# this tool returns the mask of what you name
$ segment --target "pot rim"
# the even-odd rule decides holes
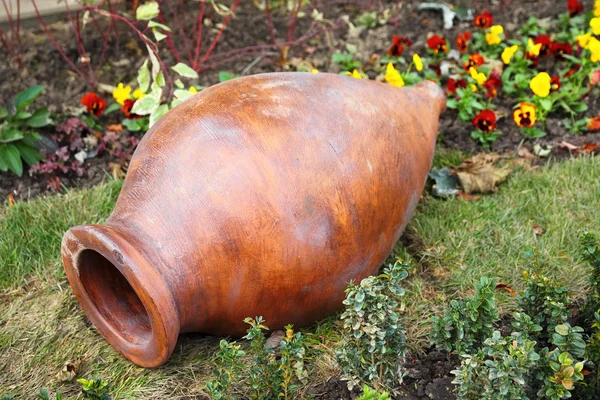
[[[165,363],[175,347],[180,328],[178,309],[168,284],[146,256],[145,252],[139,250],[121,229],[106,225],[84,225],[71,228],[64,235],[61,248],[63,263],[67,277],[80,305],[93,324],[109,343],[129,360],[138,365],[145,367],[156,367]],[[80,275],[82,257],[83,251],[94,251],[113,265],[129,284],[146,311],[150,324],[150,334],[147,340],[136,341],[129,338],[112,322],[105,317],[105,313],[111,313],[109,306],[101,311],[87,289]]]

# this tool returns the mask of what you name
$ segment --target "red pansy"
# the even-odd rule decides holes
[[[493,71],[490,75],[486,81],[483,86],[486,88],[486,96],[489,98],[493,98],[497,96],[499,90],[502,86],[502,82],[500,74],[496,71]]]
[[[464,79],[455,80],[454,78],[450,78],[447,82],[447,92],[450,94],[455,94],[458,87],[459,88],[466,88],[467,86],[467,81]]]
[[[554,92],[559,90],[561,86],[560,80],[559,76],[555,75],[551,77],[551,83],[550,88],[551,92]]]
[[[580,0],[568,0],[567,3],[567,7],[569,11],[569,15],[572,17],[582,12],[583,10],[583,5],[578,1]]]
[[[549,56],[552,52],[551,50],[552,42],[551,38],[547,35],[543,34],[539,34],[534,40],[534,44],[541,44],[541,47],[539,52],[539,56],[544,57],[545,57]]]
[[[475,16],[474,21],[474,25],[486,29],[491,27],[493,23],[494,19],[492,15],[489,11],[484,11],[480,14]]]
[[[566,58],[562,57],[564,54],[571,55],[573,50],[573,49],[572,45],[568,43],[554,42],[550,45],[550,50],[554,55],[556,59],[557,60],[561,61],[565,59]]]
[[[479,66],[483,65],[485,61],[483,56],[482,56],[478,53],[473,53],[469,58],[463,65],[464,70],[468,72],[471,67],[477,68]]]
[[[85,106],[90,113],[97,117],[100,117],[107,106],[106,101],[93,92],[87,92],[81,99],[81,104]]]
[[[497,121],[496,114],[491,110],[483,110],[473,118],[472,122],[475,127],[485,133],[493,132],[496,128],[496,119]]]
[[[393,36],[392,37],[392,44],[390,48],[388,50],[388,54],[391,56],[396,57],[401,56],[404,50],[404,46],[405,46],[409,47],[412,43],[409,39],[395,35]]]
[[[434,35],[428,39],[427,42],[428,47],[436,53],[441,52],[447,52],[447,47],[446,40],[438,35]]]
[[[126,99],[123,104],[121,108],[122,111],[127,119],[136,119],[141,118],[141,116],[133,113],[131,113],[131,111],[136,101],[131,99]]]
[[[468,43],[471,38],[471,32],[468,32],[468,31],[458,35],[457,36],[455,41],[460,53],[464,53],[467,51],[468,47]]]

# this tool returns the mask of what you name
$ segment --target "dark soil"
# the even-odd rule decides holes
[[[450,372],[455,369],[458,364],[457,356],[452,356],[445,352],[430,350],[424,356],[413,359],[405,366],[407,374],[399,390],[399,394],[393,398],[400,400],[424,400],[428,399],[445,400],[456,399],[453,392],[454,386],[451,382],[455,378]],[[333,377],[324,384],[311,389],[308,393],[319,399],[341,400],[346,399],[356,399],[362,393],[356,388],[352,391],[348,390],[346,383],[338,377]]]

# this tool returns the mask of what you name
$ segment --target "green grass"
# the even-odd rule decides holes
[[[60,241],[65,230],[76,224],[102,222],[110,213],[121,185],[119,181],[111,181],[95,188],[0,208],[0,380],[0,395],[11,393],[19,398],[31,398],[40,387],[58,388],[72,398],[80,398],[78,383],[57,383],[55,376],[65,362],[83,358],[80,377],[93,376],[111,380],[113,397],[126,399],[149,398],[173,398],[200,395],[214,365],[212,361],[218,346],[218,338],[191,335],[182,337],[169,363],[158,369],[145,369],[134,366],[115,352],[89,323],[76,302],[62,271],[60,259]],[[414,261],[412,273],[406,284],[407,293],[401,306],[411,350],[417,352],[428,343],[429,316],[442,312],[445,303],[452,297],[471,290],[473,283],[483,275],[496,275],[505,283],[519,289],[522,270],[533,265],[532,249],[536,249],[542,269],[567,283],[578,296],[582,296],[587,288],[586,277],[589,269],[578,261],[578,233],[584,228],[600,232],[600,158],[581,158],[534,170],[517,172],[495,194],[482,197],[480,201],[441,200],[425,195],[396,254]],[[322,382],[338,372],[332,353],[338,340],[339,324],[335,316],[305,330],[310,348],[306,358],[311,384]],[[455,165],[465,156],[455,152],[445,152],[437,156],[436,165]],[[500,308],[509,310],[513,300],[500,293]],[[547,230],[542,236],[535,236],[532,228],[535,223]]]

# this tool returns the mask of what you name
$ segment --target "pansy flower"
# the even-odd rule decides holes
[[[126,99],[130,99],[132,90],[131,86],[124,86],[123,83],[119,83],[117,87],[113,92],[113,97],[118,104],[123,105]]]
[[[361,74],[359,73],[357,69],[355,69],[351,72],[347,71],[345,72],[346,74],[347,75],[353,78],[360,79],[362,79],[363,78]]]
[[[588,49],[590,50],[591,54],[590,58],[592,62],[596,62],[600,61],[600,41],[594,37],[591,37],[588,44]]]
[[[572,45],[568,43],[554,42],[553,42],[550,47],[551,52],[554,54],[556,60],[559,61],[563,61],[566,59],[562,56],[564,55],[571,55],[573,50]]]
[[[551,50],[552,42],[551,38],[547,35],[543,34],[539,34],[533,41],[534,45],[542,44],[541,45],[539,52],[539,56],[543,57],[547,57],[548,56],[552,53]]]
[[[551,77],[550,90],[552,92],[558,91],[560,88],[561,87],[560,78],[558,75],[555,75]]]
[[[497,96],[499,90],[502,86],[502,82],[500,74],[496,71],[493,71],[483,85],[486,89],[486,96],[489,98],[493,98]]]
[[[534,94],[540,97],[546,97],[549,95],[551,87],[551,79],[550,75],[546,72],[540,72],[533,78],[531,80],[529,84],[530,89],[532,90]]]
[[[409,47],[412,43],[409,39],[395,35],[393,36],[392,37],[392,44],[387,53],[391,56],[396,57],[397,57],[401,56],[404,50],[404,46],[405,46]]]
[[[592,30],[592,33],[595,35],[600,35],[600,17],[596,17],[591,19],[589,25]]]
[[[527,128],[531,127],[535,124],[536,118],[536,107],[532,104],[525,102],[521,102],[518,108],[513,111],[513,119],[518,126],[523,128]]]
[[[476,69],[479,66],[483,65],[485,61],[483,56],[482,56],[478,53],[473,53],[469,58],[463,65],[464,70],[467,71],[472,67]]]
[[[479,72],[473,67],[472,66],[469,70],[470,75],[472,79],[476,81],[479,86],[483,85],[486,81],[487,79],[484,73],[480,72]]]
[[[518,50],[519,48],[517,45],[513,45],[508,47],[504,49],[501,55],[501,58],[504,63],[505,64],[509,65],[512,59],[512,58]]]
[[[580,0],[568,0],[567,2],[567,6],[569,13],[570,17],[574,17],[575,16],[583,11],[583,5],[578,1]]]
[[[464,79],[459,79],[457,80],[453,78],[449,78],[446,85],[447,93],[451,94],[455,94],[458,88],[466,88],[468,84],[466,80]]]
[[[416,70],[420,72],[421,71],[423,70],[423,62],[420,56],[416,53],[414,53],[412,59]]]
[[[491,110],[487,109],[480,112],[473,118],[472,123],[474,127],[485,133],[493,132],[496,128],[496,123],[497,119],[496,114]]]
[[[468,31],[461,34],[457,35],[455,42],[457,46],[460,53],[466,53],[468,49],[468,43],[471,38],[472,34]]]
[[[440,36],[438,35],[434,35],[428,39],[427,42],[427,46],[435,53],[443,52],[447,52],[448,48],[447,47],[446,40]]]
[[[490,45],[496,45],[502,42],[502,36],[504,32],[503,26],[499,25],[495,25],[491,27],[490,28],[488,32],[485,36],[486,42]]]
[[[404,86],[404,81],[399,71],[394,68],[393,63],[389,62],[386,67],[385,79],[390,85],[398,87]]]
[[[600,129],[600,117],[592,117],[594,118],[589,118],[587,122],[586,127],[589,132],[599,131]]]
[[[582,48],[587,48],[590,40],[591,38],[591,33],[587,33],[579,35],[575,38],[576,43]]]
[[[484,29],[490,28],[492,26],[494,19],[492,15],[489,11],[484,11],[480,14],[475,16],[474,19],[474,25]]]
[[[81,104],[85,106],[90,113],[99,118],[107,107],[106,101],[100,97],[95,93],[91,92],[87,92],[81,99]]]
[[[136,119],[141,118],[141,115],[138,115],[131,112],[132,109],[134,105],[137,100],[127,99],[126,99],[121,107],[121,109],[123,113],[127,119]]]

